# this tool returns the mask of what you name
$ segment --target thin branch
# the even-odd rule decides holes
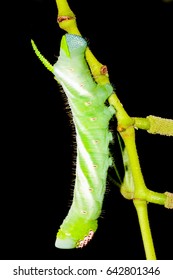
[[[173,120],[154,116],[150,115],[145,118],[136,118],[138,117],[133,118],[134,120],[134,127],[137,128],[147,130],[148,133],[154,134],[158,134],[166,136],[173,136]]]
[[[156,256],[153,241],[150,226],[148,217],[147,202],[143,200],[136,200],[136,199],[133,201],[137,212],[138,218],[139,223],[142,236],[146,257],[147,260],[156,260]]]

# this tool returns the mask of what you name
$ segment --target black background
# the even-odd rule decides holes
[[[31,37],[35,41],[40,51],[52,64],[56,62],[59,52],[59,44],[64,31],[59,28],[56,21],[57,15],[57,8],[54,0],[33,0],[15,3],[14,10],[10,9],[13,16],[5,44],[10,50],[7,56],[8,61],[5,73],[5,86],[3,90],[2,143],[2,152],[1,215],[1,239],[0,259],[7,259],[145,259],[143,247],[136,214],[132,202],[124,199],[114,185],[108,184],[108,190],[105,197],[102,216],[99,220],[99,227],[92,242],[85,248],[81,250],[62,250],[55,248],[54,244],[57,231],[68,210],[71,202],[71,196],[73,189],[71,181],[75,171],[73,152],[73,143],[74,139],[61,91],[51,73],[46,70],[34,54],[30,43]],[[75,1],[70,0],[69,4],[76,15],[79,28],[84,37],[88,40],[91,49],[99,60],[108,66],[110,79],[120,99],[128,113],[132,116],[144,117],[150,114],[173,119],[172,101],[173,89],[173,43],[172,38],[173,16],[173,5],[164,3],[160,1],[117,1]],[[172,162],[173,154],[171,137],[151,135],[144,131],[137,130],[136,135],[136,141],[141,165],[145,180],[148,188],[158,192],[173,191],[172,174]],[[173,231],[173,212],[159,205],[149,204],[148,209],[155,247],[158,259],[173,259],[173,245],[172,241]],[[7,25],[11,19],[9,15]]]

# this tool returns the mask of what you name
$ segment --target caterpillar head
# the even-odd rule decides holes
[[[79,56],[81,54],[83,57],[87,46],[87,44],[86,40],[82,37],[78,35],[70,34],[65,34],[62,38],[60,48],[60,55],[62,55],[62,50],[65,53],[66,57],[75,57],[75,55]]]

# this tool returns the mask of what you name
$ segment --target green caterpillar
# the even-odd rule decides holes
[[[72,205],[57,234],[55,245],[56,247],[65,249],[74,248],[81,248],[86,245],[91,239],[98,226],[97,220],[100,215],[105,192],[108,167],[112,164],[109,155],[109,144],[112,139],[112,135],[109,129],[109,122],[116,110],[111,106],[106,106],[105,102],[114,90],[110,84],[100,85],[95,82],[91,74],[85,58],[85,53],[87,45],[86,41],[81,36],[69,34],[62,36],[60,51],[60,55],[53,68],[48,62],[40,53],[33,42],[32,43],[34,50],[48,69],[54,73],[55,77],[62,87],[67,97],[69,105],[71,109],[76,132],[77,151],[76,170],[76,175]]]

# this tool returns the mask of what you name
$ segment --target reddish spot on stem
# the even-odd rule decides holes
[[[118,133],[119,132],[123,132],[125,129],[125,128],[119,125],[117,128]]]
[[[105,65],[104,65],[100,68],[100,72],[102,75],[106,75],[108,72],[107,66]]]
[[[58,20],[57,18],[58,23],[66,20],[70,20],[74,18],[70,16],[58,16]]]

